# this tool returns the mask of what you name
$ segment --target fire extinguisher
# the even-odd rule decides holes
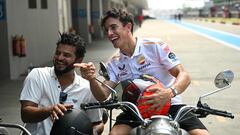
[[[21,51],[20,46],[20,37],[18,37],[17,35],[13,37],[12,40],[12,46],[13,56],[20,56]]]
[[[26,55],[26,41],[24,37],[22,36],[20,37],[17,35],[13,37],[12,40],[12,46],[13,56],[25,57]]]
[[[26,41],[24,37],[23,38],[23,34],[20,38],[20,56],[18,57],[25,57],[26,55]]]

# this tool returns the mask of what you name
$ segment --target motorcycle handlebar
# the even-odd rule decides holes
[[[92,109],[102,108],[109,109],[117,108],[121,105],[120,104],[114,103],[110,101],[106,101],[108,102],[99,102],[91,103],[81,104],[81,106],[80,107],[85,110]]]
[[[81,108],[86,110],[88,109],[105,108],[107,109],[120,108],[124,111],[127,109],[128,110],[132,113],[144,124],[148,123],[142,117],[137,108],[133,103],[127,102],[115,102],[111,100],[108,100],[110,101],[91,103],[81,104]],[[221,116],[226,117],[233,119],[235,117],[232,115],[233,114],[226,111],[219,110],[210,108],[209,106],[205,104],[205,105],[200,107],[194,106],[185,106],[180,109],[177,114],[174,120],[178,122],[182,118],[186,115],[185,111],[192,112],[192,111],[200,116],[197,117],[202,118],[207,117],[209,114]]]
[[[148,124],[147,123],[147,121],[146,121],[142,118],[140,113],[137,107],[133,103],[129,102],[117,102],[110,100],[109,101],[101,102],[91,103],[81,104],[81,108],[85,110],[92,109],[103,108],[108,109],[119,108],[123,110],[124,111],[128,111],[134,115],[139,121],[142,125]]]
[[[233,114],[226,111],[219,110],[210,108],[199,108],[199,110],[198,108],[199,112],[204,112],[206,116],[207,115],[209,114],[216,115],[226,117],[233,119],[234,117],[234,115],[231,115]]]
[[[200,107],[196,106],[183,106],[178,112],[174,120],[174,121],[178,121],[177,122],[181,120],[184,116],[185,115],[187,114],[186,111],[191,112],[192,112],[198,115],[197,117],[202,118],[204,118],[208,116],[206,115],[213,114],[211,115],[216,115],[226,117],[233,119],[235,117],[232,115],[233,114],[226,111],[219,110],[210,108],[207,104],[203,104],[205,105]]]

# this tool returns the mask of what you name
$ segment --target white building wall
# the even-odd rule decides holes
[[[27,67],[32,63],[35,66],[40,66],[51,61],[56,45],[56,41],[58,37],[58,31],[59,27],[58,20],[58,15],[57,0],[48,0],[48,9],[41,9],[39,0],[37,0],[37,9],[28,9],[28,0],[6,0],[7,17],[7,28],[9,53],[10,69],[10,79],[18,79],[21,75],[27,71]],[[20,57],[12,55],[12,37],[16,35],[21,35],[25,38],[27,43],[26,48],[26,57]]]

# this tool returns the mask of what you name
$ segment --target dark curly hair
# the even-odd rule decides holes
[[[63,44],[72,46],[76,47],[76,51],[75,54],[77,58],[83,58],[85,56],[86,50],[85,45],[86,47],[86,43],[83,38],[79,35],[72,33],[63,33],[61,34],[60,32],[60,37],[57,43],[57,46],[59,46],[59,44]]]
[[[102,19],[101,23],[101,27],[104,28],[104,25],[106,21],[109,17],[115,18],[120,20],[124,26],[128,23],[130,22],[132,25],[131,31],[133,34],[134,19],[133,15],[130,13],[124,10],[120,9],[112,8],[112,9],[107,11]]]

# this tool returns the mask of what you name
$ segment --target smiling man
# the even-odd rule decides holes
[[[101,24],[105,32],[106,36],[115,48],[119,49],[119,53],[112,57],[107,67],[110,80],[105,80],[104,83],[105,83],[113,88],[120,82],[130,79],[131,80],[137,79],[144,75],[149,75],[159,80],[163,85],[163,87],[148,87],[145,91],[153,93],[142,97],[145,101],[142,105],[149,105],[148,110],[154,109],[156,110],[152,115],[161,109],[167,102],[171,101],[171,105],[168,113],[174,117],[177,111],[184,105],[181,99],[180,94],[184,92],[190,83],[190,75],[185,71],[183,66],[175,54],[168,45],[160,39],[154,38],[145,38],[135,37],[133,34],[133,25],[134,27],[133,17],[129,12],[119,9],[110,9],[103,18]],[[100,101],[104,100],[109,96],[110,92],[106,86],[100,84],[94,79],[96,75],[95,66],[91,63],[84,63],[80,68],[82,76],[89,80],[92,92],[96,99]],[[117,116],[116,121],[111,131],[110,135],[128,135],[131,129],[137,127],[139,123],[134,122],[134,117],[129,113],[123,112]],[[187,117],[191,119],[180,122],[180,127],[188,131],[192,135],[207,135],[209,134],[205,127],[197,117],[189,113]]]
[[[26,123],[26,127],[32,135],[49,135],[54,121],[59,118],[63,116],[65,111],[75,108],[80,109],[80,104],[88,102],[96,102],[96,99],[92,95],[90,88],[89,81],[83,78],[74,71],[73,63],[81,63],[84,57],[86,51],[85,48],[85,41],[78,35],[70,33],[63,33],[58,41],[55,53],[53,59],[53,67],[34,68],[29,74],[26,78],[24,82],[24,86],[20,96],[21,106],[21,117],[23,122]],[[96,130],[100,135],[103,130],[104,126],[102,122],[102,111],[98,109],[93,110],[89,110],[86,112],[94,126],[95,132]],[[81,124],[81,121],[78,122]]]

